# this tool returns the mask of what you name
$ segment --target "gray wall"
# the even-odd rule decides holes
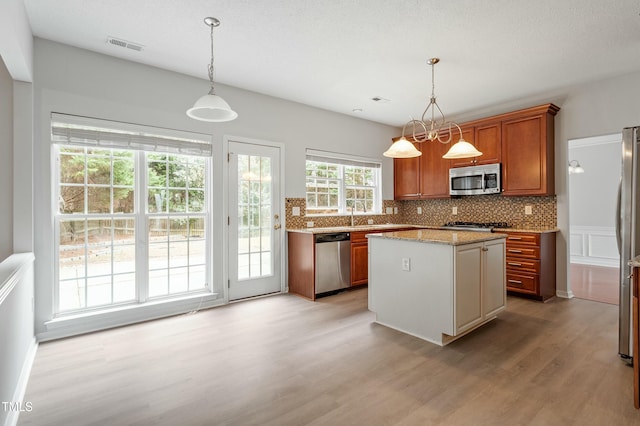
[[[4,61],[0,57],[0,262],[10,256],[13,252],[13,206],[12,202],[13,198],[13,81],[5,65]]]

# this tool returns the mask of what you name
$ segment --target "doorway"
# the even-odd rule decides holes
[[[283,147],[267,142],[228,140],[228,180],[229,184],[228,199],[228,239],[228,297],[230,301],[279,292],[283,290],[282,244],[283,240],[281,193],[281,159]]]
[[[606,303],[618,304],[619,296],[619,255],[616,240],[615,222],[618,185],[620,180],[621,160],[621,134],[609,135],[569,140],[568,149],[568,169],[570,224],[570,287],[575,297]]]

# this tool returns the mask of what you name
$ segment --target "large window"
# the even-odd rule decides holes
[[[349,214],[353,208],[355,213],[381,213],[380,163],[335,155],[321,154],[307,151],[306,160],[306,209],[308,214]]]
[[[123,125],[124,130],[117,128],[120,123],[108,123],[111,128],[94,126],[103,123],[97,120],[55,114],[52,125],[52,138],[56,162],[54,180],[56,187],[57,210],[55,218],[57,232],[56,309],[57,314],[104,308],[120,304],[143,303],[150,300],[208,291],[210,269],[207,254],[209,250],[207,193],[210,162],[210,145],[204,142],[130,131],[131,125]],[[178,153],[174,151],[185,151],[191,154]]]

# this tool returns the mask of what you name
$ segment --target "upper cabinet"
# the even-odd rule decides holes
[[[405,159],[394,159],[394,199],[399,200],[438,198],[449,198],[448,177],[448,171],[450,167],[450,161],[441,157],[450,149],[450,144],[443,144],[436,141],[415,143],[416,148],[423,153],[420,157]]]
[[[394,199],[399,200],[403,200],[418,199],[420,194],[420,157],[402,159],[394,158]],[[418,150],[420,144],[416,143]]]
[[[553,195],[555,190],[554,181],[554,117],[560,108],[552,104],[548,104],[537,107],[515,112],[502,120],[502,169],[503,195],[513,196],[544,195]]]
[[[466,141],[472,143],[483,155],[478,157],[451,160],[451,167],[462,167],[487,164],[499,163],[501,160],[501,127],[499,121],[495,122],[483,122],[473,126],[466,125],[462,127],[463,131],[463,136]],[[458,142],[456,138],[452,143]]]
[[[554,194],[554,118],[560,108],[551,103],[535,107],[478,120],[461,125],[464,139],[473,144],[484,155],[474,158],[448,160],[441,158],[460,137],[456,129],[449,145],[436,142],[416,143],[416,147],[424,154],[420,157],[394,160],[394,178],[395,200],[410,199],[449,198],[448,168],[487,164],[502,163],[502,194],[506,196],[541,196]]]

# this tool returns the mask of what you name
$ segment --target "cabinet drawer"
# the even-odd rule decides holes
[[[530,233],[532,234],[526,233],[509,233],[506,240],[507,248],[515,244],[520,245],[520,244],[535,245],[539,245],[540,238],[540,234]]]
[[[540,259],[540,248],[531,246],[520,246],[512,244],[507,246],[506,251],[506,255],[510,257],[520,257],[536,259]]]
[[[508,273],[506,274],[507,284],[507,289],[524,293],[537,294],[538,284],[539,279],[538,275],[524,275]]]
[[[524,271],[534,273],[540,273],[540,261],[536,260],[530,260],[521,258],[517,258],[507,257],[506,262],[506,267],[507,271]]]

